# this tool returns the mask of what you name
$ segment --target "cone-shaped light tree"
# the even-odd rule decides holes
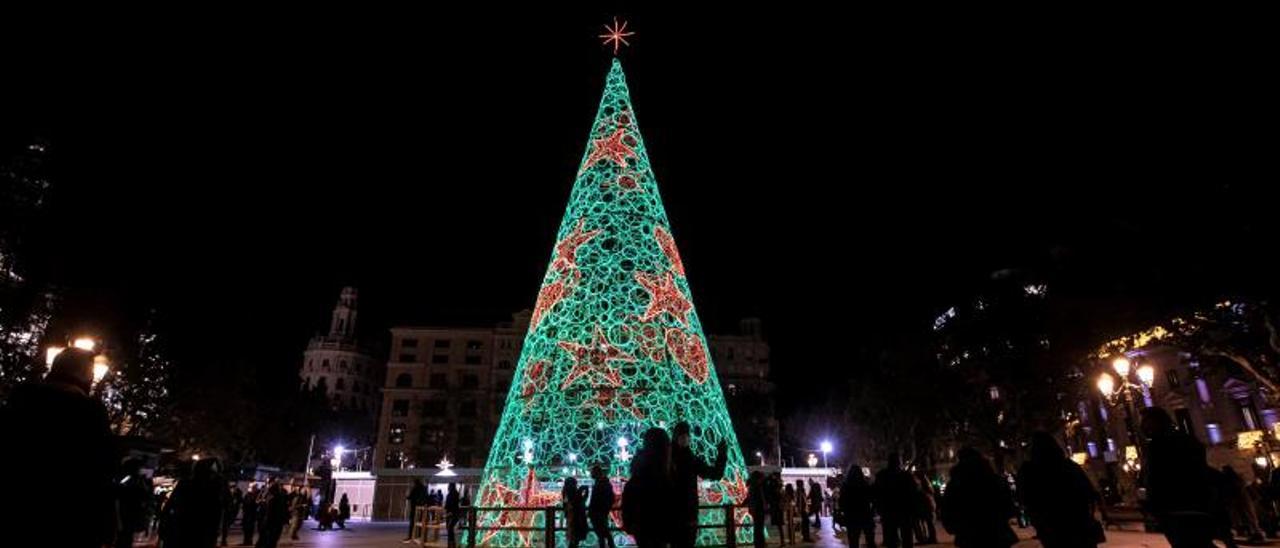
[[[618,494],[629,472],[629,459],[639,448],[643,431],[655,426],[669,429],[680,420],[691,423],[693,451],[710,462],[720,441],[729,445],[728,467],[721,481],[704,481],[699,491],[703,503],[716,504],[745,499],[747,473],[690,293],[686,273],[677,250],[631,104],[621,64],[615,58],[534,310],[515,375],[475,501],[481,507],[535,507],[559,504],[560,481],[571,475],[586,483],[590,466],[599,465],[607,469]],[[479,511],[481,527],[542,527],[543,512]],[[537,531],[482,531],[480,541],[492,545],[526,545],[545,542]],[[720,512],[703,512],[704,523],[724,523]],[[717,538],[712,530],[703,530],[703,543]],[[749,518],[740,510],[735,518],[744,524]]]

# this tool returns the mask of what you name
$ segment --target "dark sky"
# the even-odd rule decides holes
[[[569,14],[480,6],[470,13],[170,14],[164,25],[122,13],[102,22],[12,19],[0,127],[5,156],[36,134],[52,143],[56,184],[34,254],[41,276],[66,288],[61,327],[108,332],[150,306],[163,311],[185,355],[208,363],[230,353],[250,356],[264,367],[293,368],[344,284],[359,285],[366,318],[373,324],[491,322],[532,305],[595,110],[610,57],[595,36],[614,13],[630,19],[635,45],[622,53],[637,115],[704,322],[713,331],[728,331],[743,314],[764,317],[782,382],[794,394],[808,375],[859,366],[853,352],[926,327],[936,313],[998,268],[1029,267],[1049,272],[1070,294],[1137,318],[1227,294],[1268,294],[1275,279],[1273,206],[1275,89],[1262,35],[1197,13],[1171,22],[1150,14],[859,14],[721,5],[694,12],[595,3]]]

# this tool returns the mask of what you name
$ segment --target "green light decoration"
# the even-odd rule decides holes
[[[536,507],[559,504],[561,481],[570,474],[586,485],[592,464],[607,468],[619,496],[644,430],[656,426],[669,428],[682,419],[693,426],[692,446],[696,454],[710,461],[720,440],[731,449],[723,480],[701,482],[700,495],[704,505],[745,500],[747,471],[708,352],[701,325],[690,299],[689,287],[639,131],[620,62],[614,59],[587,147],[537,299],[521,355],[476,499],[480,507]],[[528,527],[538,531],[480,531],[482,543],[499,546],[542,545],[543,512],[479,511],[480,527]],[[723,544],[722,531],[703,529],[699,544]],[[702,511],[701,520],[707,524],[724,524],[722,512]],[[751,521],[743,509],[734,517],[743,526]],[[739,530],[742,542],[749,541],[746,527]],[[621,526],[619,514],[613,513],[614,526]]]

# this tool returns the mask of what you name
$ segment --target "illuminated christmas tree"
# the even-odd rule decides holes
[[[724,480],[702,482],[702,503],[743,502],[747,473],[691,298],[686,273],[677,250],[631,104],[621,64],[615,59],[537,300],[514,379],[476,499],[477,506],[530,507],[559,504],[560,481],[572,474],[585,484],[592,464],[608,469],[619,495],[644,430],[656,426],[669,429],[680,420],[693,425],[693,450],[710,461],[718,443],[725,440],[730,450]],[[481,527],[542,527],[542,512],[491,511],[478,513]],[[544,542],[541,532],[485,531],[479,540],[490,545],[521,546]],[[705,511],[702,522],[724,524],[721,512]],[[701,543],[722,543],[713,530],[703,530]],[[734,518],[745,524],[750,519],[741,509]]]

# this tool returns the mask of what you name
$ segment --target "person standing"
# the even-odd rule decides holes
[[[242,527],[244,536],[242,546],[253,546],[254,540],[258,518],[259,508],[258,502],[259,496],[259,491],[256,484],[251,484],[245,493],[242,498]]]
[[[461,517],[460,512],[461,505],[460,500],[460,496],[455,483],[448,483],[448,491],[444,499],[444,507],[446,514],[446,531],[448,547],[453,548],[457,546],[455,534],[456,527]]]
[[[916,514],[916,536],[917,544],[938,544],[935,521],[936,511],[936,501],[935,492],[931,483],[923,471],[917,471],[914,476],[918,490]]]
[[[0,497],[0,514],[9,522],[40,534],[58,533],[58,546],[100,548],[115,542],[117,521],[113,484],[119,463],[105,408],[99,400],[90,396],[93,383],[94,353],[72,347],[59,352],[44,380],[20,385],[12,391],[0,415],[0,432],[4,433],[7,448],[0,452],[0,468],[10,473],[5,488],[15,496]],[[68,512],[56,509],[68,508],[69,496],[74,496],[75,527],[67,527]],[[56,473],[21,473],[34,465]]]
[[[677,513],[675,525],[671,542],[677,548],[689,548],[694,546],[698,531],[699,506],[697,484],[699,478],[715,481],[720,480],[723,476],[727,461],[727,446],[722,440],[717,446],[717,452],[714,462],[709,465],[693,452],[691,445],[691,428],[688,422],[682,421],[675,425],[671,453],[671,470],[673,486],[673,507]]]
[[[809,502],[808,507],[813,519],[812,523],[815,534],[821,530],[821,516],[825,501],[824,493],[822,487],[815,481],[809,480]]]
[[[766,503],[769,514],[770,523],[774,526],[778,528],[779,540],[785,544],[785,528],[781,479],[779,474],[775,473],[767,477],[765,488]]]
[[[603,467],[594,464],[590,472],[593,481],[588,506],[588,517],[592,528],[598,540],[599,548],[616,548],[612,533],[609,529],[609,515],[613,508],[615,496],[609,479]]]
[[[1036,432],[1031,436],[1030,457],[1020,468],[1017,477],[1018,492],[1031,524],[1035,528],[1037,537],[1046,548],[1069,548],[1092,547],[1106,540],[1102,525],[1093,517],[1095,508],[1101,501],[1101,497],[1079,465],[1069,459],[1053,437],[1046,432]]]
[[[408,531],[405,540],[412,540],[412,537],[418,508],[427,504],[428,498],[427,490],[421,479],[415,478],[413,482],[413,486],[406,497],[408,509]]]
[[[194,462],[191,477],[178,481],[171,498],[172,510],[175,521],[176,545],[194,548],[211,548],[217,545],[226,493],[225,484],[220,474],[217,459],[210,458]]]
[[[344,492],[341,497],[338,506],[338,512],[336,522],[339,528],[340,529],[345,530],[345,522],[351,518],[351,508],[347,493]]]
[[[262,526],[256,548],[276,548],[283,533],[290,516],[290,499],[289,495],[278,481],[273,480],[267,490],[263,506]]]
[[[310,497],[303,489],[297,488],[289,498],[292,521],[290,527],[290,539],[295,541],[300,539],[299,533],[307,517],[310,507]]]
[[[565,519],[566,541],[570,548],[576,548],[587,533],[586,512],[586,497],[585,488],[579,488],[576,478],[569,477],[564,480],[561,496],[561,501]]]
[[[913,532],[914,512],[917,500],[916,484],[908,472],[902,470],[899,454],[890,452],[885,468],[877,473],[874,486],[875,490],[875,506],[881,517],[883,543],[888,548],[912,548],[914,544]]]
[[[872,501],[874,497],[873,490],[859,465],[855,464],[850,466],[840,490],[839,506],[844,517],[850,548],[857,548],[861,538],[865,538],[865,546],[875,548],[875,525]]]
[[[227,489],[227,495],[224,501],[221,524],[220,546],[227,546],[227,539],[230,527],[234,522],[239,511],[243,496],[239,488],[234,484],[230,484]]]
[[[807,509],[808,503],[808,499],[803,479],[797,479],[795,482],[795,491],[794,504],[802,541],[807,543],[812,542],[810,534],[810,524],[808,520],[808,513]]]
[[[967,447],[957,452],[957,464],[952,467],[950,481],[946,487],[942,507],[942,521],[945,528],[954,535],[956,546],[960,548],[1007,548],[1017,542],[1017,537],[1009,525],[1009,521],[1014,515],[1015,509],[1012,497],[1006,481],[995,473],[985,458],[975,449]]]
[[[151,497],[150,480],[141,474],[141,461],[135,458],[129,458],[122,465],[123,478],[116,485],[116,502],[118,510],[119,524],[115,546],[119,548],[132,548],[135,535],[139,532],[146,530],[149,519],[148,512]]]
[[[750,473],[747,483],[747,501],[748,512],[752,520],[753,542],[754,548],[761,548],[765,547],[764,523],[766,512],[765,480],[763,473],[757,470]]]
[[[1173,548],[1206,548],[1212,546],[1215,528],[1215,506],[1221,507],[1220,501],[1215,500],[1214,477],[1207,463],[1204,446],[1187,434],[1178,431],[1168,413],[1157,406],[1141,410],[1141,429],[1148,442],[1142,470],[1148,507]]]
[[[784,515],[783,520],[785,534],[781,540],[782,544],[795,544],[796,529],[798,525],[796,522],[796,494],[793,484],[786,484],[783,490],[782,503]]]
[[[639,548],[662,547],[666,545],[677,517],[670,504],[672,493],[670,437],[664,429],[655,427],[644,431],[642,446],[631,461],[629,481],[625,485],[622,498],[623,527],[634,539]]]

